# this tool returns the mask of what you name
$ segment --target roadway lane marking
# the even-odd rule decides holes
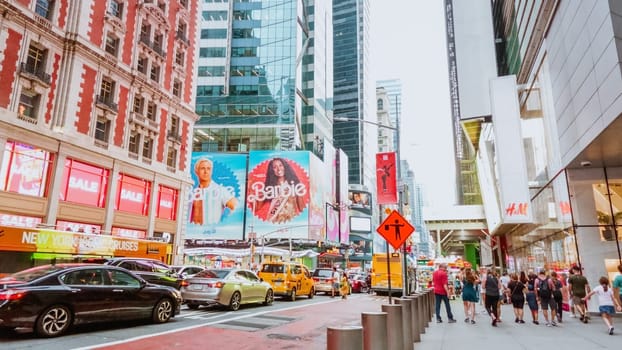
[[[260,315],[277,312],[287,311],[301,308],[314,305],[319,305],[329,303],[338,302],[342,301],[339,299],[330,299],[330,300],[309,304],[304,304],[281,309],[275,310],[260,311],[260,312],[243,315],[228,319],[221,320],[185,327],[161,332],[144,335],[106,343],[83,347],[73,348],[73,350],[83,350],[96,349],[104,347],[117,345],[153,337],[163,335],[189,330],[202,327],[245,318]]]

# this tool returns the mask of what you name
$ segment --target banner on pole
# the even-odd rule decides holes
[[[396,152],[386,152],[376,154],[376,167],[377,189],[377,203],[381,205],[388,204],[398,204],[397,187],[397,175]]]

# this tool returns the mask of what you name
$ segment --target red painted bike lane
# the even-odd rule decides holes
[[[277,326],[251,331],[224,328],[220,328],[215,325],[205,326],[184,330],[174,331],[133,340],[120,344],[98,347],[97,349],[115,350],[194,349],[242,349],[246,350],[257,349],[326,349],[326,331],[329,326],[360,325],[362,312],[376,312],[381,311],[381,305],[389,302],[386,297],[382,297],[363,295],[355,295],[347,299],[322,297],[327,299],[322,303],[284,310],[265,313],[266,315],[278,318],[294,318],[290,322]],[[292,302],[290,307],[296,307],[296,302]],[[246,316],[241,316],[239,320],[243,320]]]

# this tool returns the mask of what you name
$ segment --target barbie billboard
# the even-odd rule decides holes
[[[205,152],[193,152],[191,161],[192,177],[195,184],[190,192],[188,200],[189,210],[186,235],[186,239],[222,239],[239,240],[243,238],[244,209],[243,211],[244,185],[246,178],[246,154],[211,153]]]
[[[257,237],[264,236],[268,238],[297,238],[308,239],[309,235],[308,207],[310,195],[309,166],[309,153],[304,151],[297,152],[259,151],[251,151],[249,155],[249,167],[247,193],[247,224],[256,233]]]

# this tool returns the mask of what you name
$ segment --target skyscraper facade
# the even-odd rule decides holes
[[[382,88],[386,91],[386,95],[389,102],[389,116],[391,125],[395,126],[398,125],[398,118],[404,117],[401,114],[401,109],[402,87],[400,79],[389,79],[387,80],[380,80],[376,81],[376,88]],[[394,138],[393,143],[393,149],[397,149],[397,138]]]
[[[239,1],[202,1],[196,106],[196,111],[201,117],[195,126],[193,151],[244,152],[251,150],[293,150],[300,149],[315,150],[325,138],[332,139],[332,8],[323,1],[285,1],[264,0],[247,2]]]
[[[344,150],[349,157],[349,180],[351,184],[361,184],[366,186],[370,189],[375,188],[374,180],[375,172],[375,154],[377,150],[377,126],[363,121],[376,123],[375,94],[375,87],[370,76],[369,27],[370,23],[369,12],[369,0],[333,0],[334,68],[334,117],[339,118],[345,118],[349,121],[335,121],[333,134],[335,146]]]

